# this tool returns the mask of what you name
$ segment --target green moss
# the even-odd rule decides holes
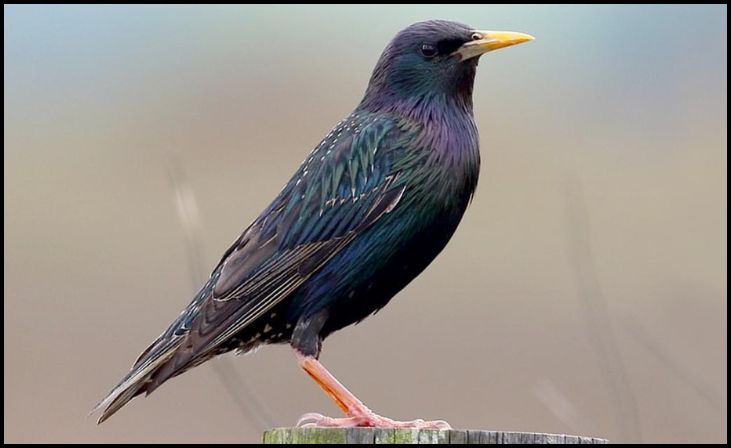
[[[419,440],[419,429],[394,429],[394,444],[417,444]]]
[[[333,428],[311,428],[309,429],[312,442],[309,443],[326,444],[346,444],[346,432],[341,429]]]

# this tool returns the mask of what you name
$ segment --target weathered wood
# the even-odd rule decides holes
[[[519,432],[454,429],[452,430],[437,430],[354,428],[274,428],[265,432],[263,436],[263,444],[535,444],[604,444],[608,443],[606,439],[578,436],[555,434]]]

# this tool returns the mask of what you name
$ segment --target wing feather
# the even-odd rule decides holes
[[[394,155],[403,139],[403,132],[391,119],[376,119],[366,114],[352,116],[340,123],[310,155],[275,200],[244,232],[226,252],[206,284],[191,303],[162,335],[140,355],[129,373],[97,407],[106,407],[99,422],[105,420],[135,396],[143,392],[149,393],[168,379],[202,362],[220,352],[222,344],[288,297],[329,260],[383,216],[396,207],[406,187],[404,182],[399,181],[401,172],[393,166]]]

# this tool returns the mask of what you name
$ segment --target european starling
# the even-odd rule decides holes
[[[400,422],[376,415],[334,378],[318,360],[324,338],[336,331],[361,320],[383,307],[439,254],[455,231],[474,192],[479,174],[478,132],[473,118],[472,91],[479,56],[490,51],[534,39],[523,33],[482,31],[450,21],[427,21],[412,25],[398,33],[381,54],[361,103],[317,145],[276,198],[232,244],[197,295],[172,324],[138,358],[127,375],[96,408],[104,407],[100,424],[138,394],[150,394],[164,382],[220,354],[234,350],[248,352],[263,344],[290,343],[300,365],[343,410],[345,418],[333,418],[306,413],[299,425],[440,428],[448,427],[445,421],[420,421]]]

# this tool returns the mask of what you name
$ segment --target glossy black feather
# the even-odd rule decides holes
[[[476,61],[460,63],[450,58],[426,58],[419,52],[423,42],[438,42],[446,52],[460,39],[469,40],[469,27],[449,22],[436,21],[417,24],[400,33],[387,47],[377,65],[363,101],[351,115],[336,126],[311,153],[276,198],[230,246],[204,286],[168,329],[140,355],[128,374],[101,403],[103,421],[136,395],[151,392],[169,379],[221,353],[233,350],[248,351],[263,343],[288,342],[303,354],[319,356],[322,340],[336,330],[359,321],[384,306],[400,290],[419,274],[444,248],[459,223],[475,189],[479,167],[477,132],[472,116],[471,97]]]

